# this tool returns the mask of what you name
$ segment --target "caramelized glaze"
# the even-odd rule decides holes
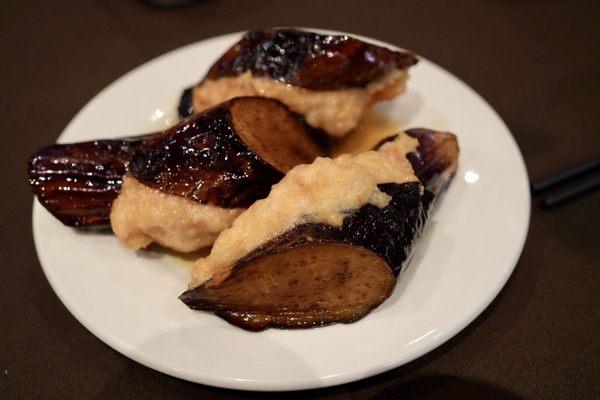
[[[266,29],[247,32],[240,41],[229,49],[210,69],[205,78],[213,80],[223,77],[236,76],[250,70],[254,76],[265,76],[292,85],[313,90],[332,90],[355,87],[363,87],[395,69],[405,69],[417,63],[417,57],[413,52],[395,51],[347,36],[329,35],[291,29]]]

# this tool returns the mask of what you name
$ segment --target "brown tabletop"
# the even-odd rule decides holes
[[[600,1],[463,1],[459,2],[389,1],[201,1],[187,8],[161,9],[133,0],[0,1],[0,123],[4,144],[1,158],[0,309],[0,398],[38,399],[196,398],[200,399],[283,398],[282,394],[259,394],[216,389],[179,380],[144,367],[109,348],[78,323],[56,297],[40,269],[31,234],[31,197],[24,175],[26,158],[40,146],[53,142],[76,112],[98,91],[129,70],[158,55],[191,42],[229,32],[264,26],[312,26],[353,32],[411,48],[456,74],[486,98],[506,121],[522,151],[532,180],[563,167],[600,154]],[[527,244],[512,278],[493,304],[474,322],[450,342],[413,363],[364,381],[322,390],[285,394],[290,398],[348,399],[353,398],[501,398],[600,398],[600,191],[550,211],[540,209],[534,200]]]

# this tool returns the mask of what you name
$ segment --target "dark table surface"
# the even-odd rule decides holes
[[[264,26],[312,26],[353,32],[411,48],[456,74],[486,98],[507,122],[522,151],[532,180],[600,153],[600,2],[511,0],[450,2],[398,1],[201,1],[189,8],[159,9],[134,0],[0,1],[0,125],[5,146],[0,159],[1,188],[0,279],[0,398],[46,399],[189,398],[207,399],[282,398],[282,394],[247,393],[211,388],[172,378],[133,362],[102,343],[76,321],[54,294],[40,269],[31,234],[31,195],[25,182],[24,165],[28,156],[41,146],[53,142],[76,112],[98,91],[129,70],[158,55],[191,42],[229,32]],[[410,364],[364,381],[322,390],[285,394],[291,398],[462,398],[600,398],[600,192],[595,193],[548,212],[533,202],[530,228],[523,254],[510,281],[492,305],[462,333],[440,348]]]

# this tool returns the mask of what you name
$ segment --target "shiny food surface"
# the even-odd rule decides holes
[[[395,277],[387,263],[374,253],[364,248],[340,243],[315,241],[294,247],[283,247],[278,251],[269,252],[245,261],[238,266],[230,278],[217,287],[206,287],[184,293],[180,298],[193,308],[216,312],[220,316],[233,324],[249,330],[262,330],[270,327],[287,328],[307,328],[337,322],[352,322],[362,317],[388,297],[395,284]]]
[[[127,166],[136,148],[143,144],[151,135],[110,140],[100,140],[68,144],[54,144],[41,149],[30,157],[28,164],[28,175],[30,188],[37,197],[41,204],[65,225],[81,228],[106,228],[110,225],[109,216],[112,203],[119,193]]]
[[[263,98],[236,98],[185,120],[155,137],[135,152],[129,170],[140,182],[167,193],[191,199],[203,203],[209,203],[223,207],[246,207],[268,194],[271,185],[279,181],[290,164],[312,161],[318,154],[319,149],[313,142],[309,128],[297,122],[297,117],[277,101]],[[268,134],[289,135],[302,139],[302,143],[297,140],[276,140],[278,146],[271,148],[255,145],[256,141],[269,142]],[[235,118],[236,112],[245,117]],[[264,160],[271,160],[272,165]]]
[[[222,56],[211,68],[205,78],[214,80],[223,77],[236,76],[250,70],[255,76],[266,76],[288,84],[314,90],[332,90],[353,87],[363,87],[395,69],[405,69],[417,63],[416,54],[409,52],[395,51],[359,40],[348,36],[326,35],[292,29],[268,29],[249,32],[235,45]]]

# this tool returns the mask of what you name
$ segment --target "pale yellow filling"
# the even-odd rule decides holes
[[[177,251],[190,252],[211,245],[217,237],[219,233],[230,226],[235,218],[244,210],[240,208],[227,209],[208,204],[203,204],[177,196],[164,193],[140,183],[133,175],[127,174],[124,178],[120,194],[113,203],[110,217],[112,228],[116,236],[128,247],[134,249],[144,248],[153,242]]]
[[[349,213],[369,203],[381,208],[387,206],[391,197],[380,191],[377,185],[384,183],[401,183],[418,181],[405,155],[416,148],[416,140],[402,133],[397,140],[387,143],[378,151],[368,151],[355,156],[344,154],[333,159],[327,158],[317,158],[312,164],[295,166],[278,184],[274,185],[268,197],[255,203],[235,220],[232,227],[222,232],[215,242],[210,255],[198,260],[192,273],[190,288],[195,287],[218,275],[210,284],[216,284],[226,276],[234,263],[253,250],[297,225],[305,223],[323,223],[333,226],[341,226],[344,218]]]
[[[314,127],[321,128],[333,137],[343,137],[357,126],[365,109],[376,101],[392,99],[405,91],[405,83],[408,76],[406,70],[394,70],[382,78],[371,83],[364,88],[356,88],[320,91],[306,89],[283,83],[264,77],[254,77],[250,71],[235,77],[226,77],[215,80],[206,80],[193,88],[193,106],[195,111],[199,112],[222,102],[238,96],[259,96],[277,99],[284,103],[292,110],[304,116],[308,124]]]

